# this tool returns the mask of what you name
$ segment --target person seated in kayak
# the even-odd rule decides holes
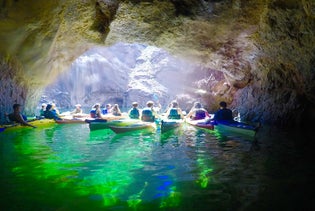
[[[217,121],[223,120],[232,121],[233,119],[232,110],[228,109],[227,108],[227,103],[223,101],[219,103],[220,107],[220,108],[215,114],[213,119]]]
[[[138,108],[138,104],[137,102],[133,102],[132,104],[132,108],[128,111],[128,114],[129,118],[134,119],[139,119],[140,115],[140,110]]]
[[[111,114],[112,112],[112,115],[117,116],[121,116],[122,114],[122,113],[120,109],[118,104],[114,104]]]
[[[39,112],[39,114],[42,118],[44,115],[44,113],[46,109],[47,104],[46,103],[42,103],[41,108]]]
[[[53,111],[58,117],[60,114],[60,113],[55,103],[51,103],[52,108],[51,109],[52,113]]]
[[[97,104],[94,104],[90,112],[91,119],[92,118],[102,118],[102,113],[100,108],[100,104],[99,103],[95,103]]]
[[[102,109],[102,114],[104,115],[112,113],[112,108],[111,104],[106,104],[105,108]]]
[[[182,111],[181,108],[180,109],[177,101],[172,101],[170,105],[170,107],[166,112],[166,117],[169,119],[182,119],[183,117]]]
[[[210,116],[207,110],[202,107],[201,103],[197,102],[195,102],[193,107],[190,111],[186,116],[187,119],[197,120],[206,119],[204,118],[209,118]]]
[[[57,114],[55,110],[53,110],[53,106],[50,104],[49,103],[46,107],[46,109],[44,113],[44,117],[48,119],[61,120],[61,119],[58,114]]]
[[[141,115],[141,120],[147,122],[154,122],[157,114],[153,107],[154,105],[153,101],[148,101],[146,104],[146,106],[143,110],[142,108]]]
[[[72,112],[69,113],[73,115],[78,115],[83,114],[83,111],[81,107],[81,104],[77,104],[76,103],[75,108]]]
[[[14,104],[13,107],[13,113],[11,113],[7,115],[10,121],[18,123],[22,124],[20,125],[29,126],[35,128],[36,128],[36,127],[32,125],[27,122],[27,118],[26,116],[21,114],[21,105],[19,104]]]

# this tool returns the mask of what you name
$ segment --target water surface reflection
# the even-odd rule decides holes
[[[136,132],[117,135],[109,130],[102,130],[90,132],[87,125],[58,125],[43,129],[26,130],[22,132],[0,133],[1,167],[1,207],[10,210],[105,210],[109,209],[136,210],[157,210],[164,209],[187,210],[250,210],[255,204],[264,209],[266,205],[261,197],[274,181],[267,170],[273,170],[274,166],[269,167],[265,164],[279,165],[266,156],[272,151],[264,138],[260,137],[261,150],[253,150],[253,142],[232,136],[224,136],[216,131],[199,130],[190,126],[164,134],[145,132]]]

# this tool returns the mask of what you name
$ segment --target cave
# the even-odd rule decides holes
[[[312,165],[309,160],[314,146],[312,128],[315,117],[315,35],[315,4],[313,0],[267,0],[263,1],[223,0],[210,1],[202,0],[184,1],[170,0],[117,0],[59,1],[49,0],[41,2],[35,0],[25,1],[2,0],[0,7],[0,124],[6,124],[6,114],[11,112],[13,103],[23,104],[23,113],[29,116],[36,116],[42,103],[56,102],[61,109],[68,110],[79,102],[88,111],[94,103],[107,104],[118,104],[127,111],[133,101],[138,101],[142,107],[149,100],[153,100],[166,108],[173,99],[177,99],[183,110],[188,111],[195,101],[200,101],[211,114],[219,108],[219,102],[224,101],[243,121],[262,124],[262,131],[258,139],[261,146],[252,153],[265,159],[261,166],[272,169],[269,176],[277,179],[273,181],[275,193],[282,194],[292,188],[312,195]],[[216,210],[229,210],[233,209],[252,210],[257,203],[259,211],[274,208],[286,210],[313,207],[311,196],[304,197],[291,194],[288,199],[279,197],[282,203],[278,203],[266,195],[274,193],[260,188],[259,198],[244,206],[244,199],[240,200],[232,197],[228,207],[211,202]],[[298,173],[291,176],[287,169],[291,164]],[[292,202],[294,197],[301,199],[306,205]],[[285,138],[276,139],[279,134],[289,137],[287,143]],[[45,130],[46,137],[52,137],[51,131]],[[198,201],[197,193],[189,199]],[[285,165],[277,171],[272,166],[278,166]],[[278,174],[284,173],[287,178],[281,178]],[[2,176],[1,184],[7,180]],[[2,143],[3,150],[8,146]],[[172,203],[176,209],[176,200]],[[301,169],[297,166],[303,162]]]

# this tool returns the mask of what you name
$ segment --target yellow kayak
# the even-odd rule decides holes
[[[21,129],[29,128],[32,129],[32,127],[22,125],[19,123],[13,123],[15,124],[10,124],[0,125],[0,130],[1,132],[14,131]],[[44,127],[55,124],[55,121],[52,119],[41,119],[37,120],[29,121],[28,123],[34,126],[39,127]]]

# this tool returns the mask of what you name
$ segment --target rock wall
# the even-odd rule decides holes
[[[74,0],[58,1],[53,0],[41,1],[34,0],[26,1],[16,1],[4,0],[1,5],[0,16],[0,53],[5,57],[14,57],[20,64],[23,75],[23,83],[28,85],[27,90],[25,104],[26,113],[30,114],[33,113],[45,87],[54,82],[59,75],[70,66],[74,59],[96,44],[102,42],[108,23],[112,17],[110,10],[116,6],[110,3],[110,7],[103,7],[101,12],[100,6],[94,1],[78,1]],[[1,78],[1,86],[3,86],[5,80],[11,80],[4,75]],[[11,69],[13,75],[21,74],[17,70]],[[6,107],[1,107],[1,112],[7,112]],[[107,16],[103,17],[106,12]],[[5,93],[3,95],[9,95]],[[8,102],[15,100],[13,99]]]
[[[264,11],[259,24],[259,29],[256,40],[260,49],[260,53],[257,62],[257,67],[253,73],[254,77],[251,85],[240,91],[235,96],[235,104],[237,108],[251,119],[255,118],[264,120],[265,122],[274,123],[279,126],[293,126],[302,125],[304,120],[313,121],[315,113],[314,107],[315,103],[314,63],[315,59],[315,5],[314,1],[270,1]]]
[[[23,70],[22,72],[21,66],[17,60],[13,58],[8,58],[0,57],[0,80],[1,78],[0,85],[0,109],[1,107],[0,114],[0,122],[5,122],[6,120],[5,115],[13,111],[12,105],[16,103],[23,105],[25,104],[28,87],[28,85],[24,77]]]

